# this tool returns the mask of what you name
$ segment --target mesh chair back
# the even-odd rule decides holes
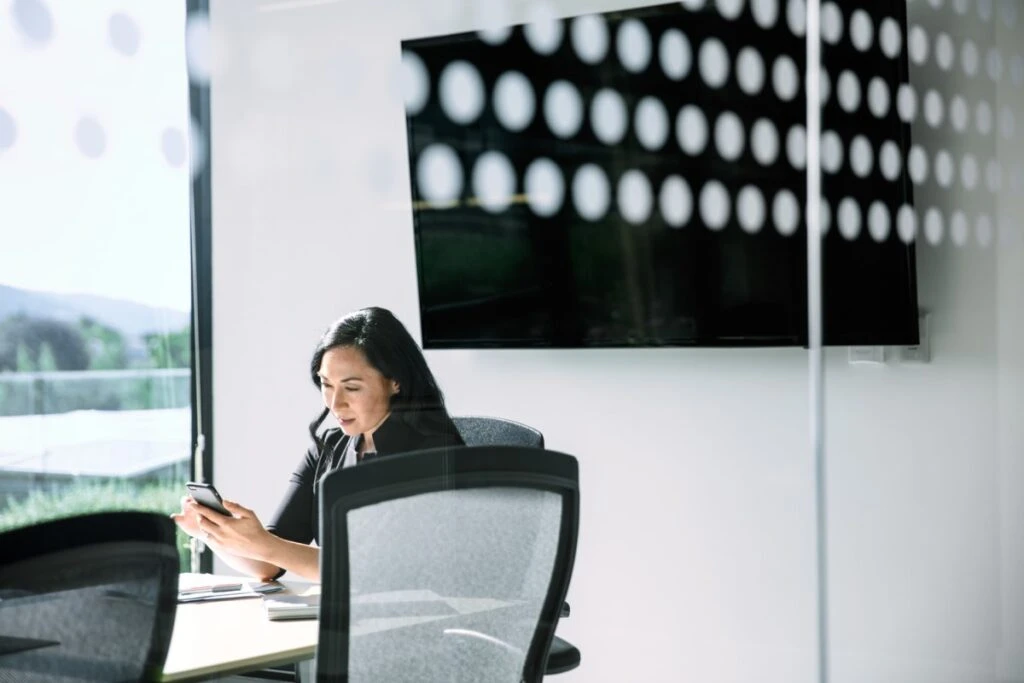
[[[67,683],[83,681],[146,681],[158,679],[168,650],[175,615],[179,566],[173,522],[165,515],[131,512],[110,512],[56,520],[0,534],[0,682],[39,683]]]
[[[578,476],[576,459],[561,453],[514,447],[469,447],[454,449],[435,449],[391,457],[327,475],[321,486],[322,589],[317,674],[320,681],[448,683],[488,681],[515,683],[540,680],[560,608],[569,582],[575,550],[578,519]]]
[[[544,448],[544,439],[541,432],[527,425],[501,418],[474,416],[453,417],[455,424],[467,446],[496,445],[506,445]]]

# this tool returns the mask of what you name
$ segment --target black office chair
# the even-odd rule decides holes
[[[477,416],[464,416],[452,418],[466,446],[491,445],[513,445],[540,448],[544,448],[544,436],[539,430],[521,423],[501,418]],[[580,651],[572,644],[556,635],[553,640],[546,666],[546,674],[563,673],[574,669],[579,666],[581,659]],[[569,615],[569,604],[565,603],[561,612],[562,618]]]
[[[137,512],[106,512],[50,521],[0,534],[0,681],[31,683],[66,683],[88,681],[150,681],[160,676],[169,646],[176,612],[179,563],[173,522],[165,515]]]
[[[544,448],[544,438],[541,432],[527,425],[501,418],[476,416],[453,417],[456,427],[467,446],[492,445],[505,445]]]
[[[316,671],[318,681],[388,681],[392,683],[539,682],[573,567],[578,529],[578,469],[576,459],[563,453],[518,447],[490,446],[427,450],[392,456],[327,474],[320,485],[321,601]]]

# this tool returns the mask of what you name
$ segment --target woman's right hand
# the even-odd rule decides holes
[[[172,514],[171,517],[178,527],[191,537],[199,537],[201,532],[199,525],[200,514],[195,509],[198,504],[188,495],[182,497],[181,502],[182,510],[178,513]]]

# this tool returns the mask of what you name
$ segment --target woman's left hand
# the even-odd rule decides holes
[[[201,517],[199,521],[200,538],[208,539],[224,550],[238,556],[264,561],[273,535],[266,529],[252,510],[232,501],[224,499],[223,504],[228,511],[232,513],[231,518],[196,503],[197,512]]]

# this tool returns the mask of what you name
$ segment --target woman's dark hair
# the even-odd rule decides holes
[[[419,347],[403,325],[389,310],[378,307],[369,307],[352,312],[331,324],[315,348],[310,366],[312,380],[319,390],[321,383],[319,372],[324,354],[331,349],[350,346],[361,351],[370,365],[387,378],[398,383],[399,391],[390,398],[391,419],[397,418],[404,421],[417,431],[426,434],[459,434],[446,409],[443,394],[429,368]],[[319,450],[323,445],[317,433],[330,411],[326,407],[310,425],[310,432]]]

